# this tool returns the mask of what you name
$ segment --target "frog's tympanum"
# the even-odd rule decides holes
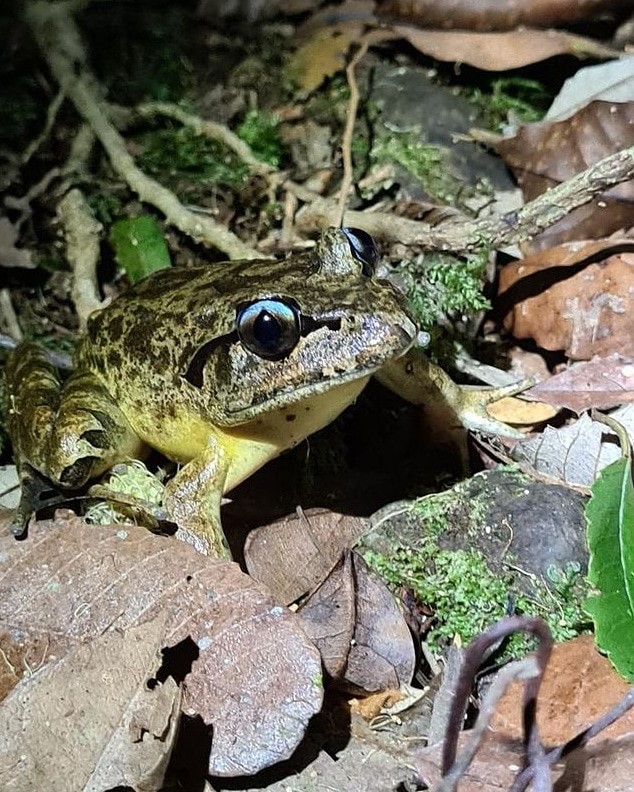
[[[354,401],[372,375],[413,403],[431,402],[456,416],[469,427],[499,432],[500,426],[488,417],[484,405],[515,389],[469,391],[456,385],[413,346],[418,329],[394,286],[372,275],[378,256],[373,240],[364,232],[350,229],[328,229],[312,251],[281,261],[242,261],[158,271],[88,320],[87,332],[77,350],[74,371],[62,384],[35,344],[21,344],[7,364],[9,428],[22,476],[34,468],[61,488],[78,488],[122,459],[139,456],[148,445],[184,465],[167,486],[164,507],[186,538],[203,552],[225,556],[229,553],[220,524],[221,497],[268,461],[329,423]]]

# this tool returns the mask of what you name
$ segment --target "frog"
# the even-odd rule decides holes
[[[121,462],[154,449],[182,467],[166,485],[162,509],[178,527],[177,535],[205,554],[225,559],[231,557],[219,514],[223,497],[265,464],[327,425],[355,401],[372,376],[413,404],[430,405],[436,420],[452,421],[470,429],[508,434],[515,431],[488,416],[486,405],[522,389],[522,383],[501,388],[470,388],[458,385],[428,358],[416,342],[420,330],[401,292],[390,282],[375,275],[380,256],[373,238],[361,229],[335,227],[324,230],[313,248],[287,258],[206,263],[157,271],[132,287],[88,318],[85,334],[77,346],[72,373],[64,380],[35,343],[25,342],[14,351],[5,368],[8,397],[8,426],[25,492],[35,472],[62,490],[77,490]]]

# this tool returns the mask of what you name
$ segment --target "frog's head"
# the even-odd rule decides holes
[[[220,425],[235,425],[357,379],[368,377],[388,361],[401,355],[412,345],[417,332],[416,325],[404,306],[403,298],[391,284],[373,276],[379,254],[372,238],[362,230],[331,228],[324,232],[313,251],[279,262],[243,262],[238,266],[228,265],[226,287],[220,278],[215,284],[226,314],[232,314],[222,332],[198,347],[188,360],[183,376],[193,388],[209,393],[208,409]],[[200,315],[199,326],[205,325],[205,316]],[[213,324],[219,329],[217,313]]]

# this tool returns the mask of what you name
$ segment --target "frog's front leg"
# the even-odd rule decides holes
[[[90,478],[100,474],[122,458],[139,455],[142,444],[107,391],[91,372],[75,372],[63,383],[38,346],[31,342],[19,346],[10,357],[5,368],[7,392],[7,423],[21,480],[24,484],[23,497],[12,527],[14,533],[21,534],[33,509],[32,497],[35,492],[33,470],[37,471],[58,487],[69,489],[80,488]]]
[[[177,536],[193,546],[203,554],[225,559],[231,559],[231,554],[221,525],[220,506],[229,467],[226,453],[218,439],[211,435],[204,452],[186,464],[166,486],[163,503],[169,517],[179,528]]]
[[[502,398],[520,393],[532,384],[530,379],[502,387],[478,387],[458,385],[439,367],[431,363],[421,348],[414,347],[403,356],[390,362],[375,375],[380,382],[412,404],[423,405],[431,426],[439,430],[453,431],[460,427],[516,439],[524,437],[517,430],[491,417],[486,407]]]

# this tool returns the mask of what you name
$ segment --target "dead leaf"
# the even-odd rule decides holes
[[[353,546],[368,525],[368,521],[359,517],[344,515],[321,509],[311,509],[284,518],[270,525],[258,528],[248,535],[244,550],[245,561],[249,574],[261,583],[281,601],[289,604],[320,584],[340,556],[344,548]]]
[[[0,646],[13,665],[15,690],[30,682],[20,681],[27,657],[31,668],[38,667],[29,684],[35,684],[55,657],[61,661],[80,644],[90,648],[101,635],[122,634],[146,623],[165,610],[169,615],[160,641],[168,674],[177,658],[184,664],[183,710],[214,727],[209,766],[210,774],[227,776],[256,772],[289,756],[303,736],[308,720],[322,706],[321,660],[294,615],[277,603],[236,565],[204,557],[172,537],[160,537],[135,526],[88,526],[78,519],[34,524],[27,540],[18,543],[10,536],[0,537],[0,629],[4,638]],[[88,691],[80,709],[72,708],[65,718],[70,732],[76,712],[87,710],[87,717],[98,721],[100,715]],[[83,743],[73,739],[64,749],[79,764]],[[125,673],[128,661],[123,654],[111,662],[115,674]],[[39,719],[39,728],[45,728],[45,719]],[[56,786],[49,776],[48,786]]]
[[[606,740],[573,752],[562,762],[553,767],[552,780],[556,790],[575,792],[631,792],[634,769],[634,738],[630,735],[616,740]],[[471,765],[459,782],[458,792],[504,792],[509,789],[518,770],[522,767],[524,760],[520,743],[508,740],[502,736],[487,732]],[[440,770],[442,742],[422,749],[417,764],[419,777],[431,787],[435,788],[441,777]],[[459,753],[470,738],[469,732],[464,732],[459,739]]]
[[[299,615],[308,634],[321,651],[324,664],[333,678],[342,678],[356,690],[369,692],[397,688],[411,681],[415,665],[415,655],[412,637],[404,617],[394,597],[380,578],[370,571],[359,554],[346,549],[340,562],[335,565],[326,579],[309,598],[300,610]]]
[[[501,140],[496,145],[496,150],[513,171],[518,179],[526,201],[531,200],[609,155],[634,144],[634,102],[621,103],[593,101],[563,121],[543,121],[522,126],[514,137]],[[568,240],[604,237],[618,230],[632,226],[632,204],[634,200],[634,179],[602,193],[592,201],[576,209],[531,241],[531,249],[544,249]]]
[[[353,699],[350,704],[352,714],[357,715],[367,721],[371,721],[379,715],[384,710],[391,707],[401,701],[405,698],[405,693],[399,690],[383,690],[370,695],[362,699]]]
[[[359,40],[363,32],[364,27],[362,23],[356,21],[340,23],[334,26],[322,27],[315,30],[309,39],[300,45],[288,62],[288,72],[291,78],[295,82],[302,92],[311,93],[321,85],[324,80],[345,69],[347,53],[352,42]]]
[[[351,553],[345,552],[326,578],[307,600],[299,611],[299,616],[307,633],[320,652],[325,671],[335,680],[343,676],[347,662],[354,633],[356,617],[355,588]]]
[[[406,40],[422,53],[441,61],[454,61],[468,64],[484,70],[499,71],[517,68],[563,54],[568,54],[578,57],[590,56],[598,58],[616,57],[619,53],[587,38],[556,30],[539,30],[527,28],[504,32],[479,33],[475,32],[422,29],[401,25],[393,26],[394,32]]]
[[[566,25],[594,18],[600,14],[621,9],[626,6],[627,0],[549,0],[525,0],[521,3],[495,2],[476,0],[383,0],[376,11],[380,18],[392,19],[397,18],[426,27],[436,27],[483,31],[508,30],[523,26],[546,27],[553,25]]]
[[[0,217],[0,266],[32,269],[36,267],[36,263],[33,261],[31,251],[23,248],[16,247],[18,236],[16,229],[7,217]]]
[[[566,80],[558,94],[553,101],[544,119],[551,122],[563,120],[593,101],[618,102],[634,102],[634,57],[624,57],[607,63],[581,68],[571,77]]]
[[[160,788],[176,734],[181,693],[173,681],[165,687],[170,693],[164,727],[158,734],[146,731],[142,740],[134,740],[130,731],[132,723],[142,709],[159,703],[159,690],[154,691],[147,689],[147,680],[159,666],[159,650],[168,616],[163,610],[149,620],[122,632],[110,630],[85,644],[76,643],[59,657],[43,657],[44,665],[23,676],[2,704],[0,718],[3,737],[0,746],[0,787],[4,789],[73,789],[92,792],[122,786],[153,790]],[[55,576],[41,578],[50,586]]]
[[[618,353],[607,357],[595,357],[587,362],[574,365],[568,369],[538,384],[523,394],[528,398],[532,397],[557,407],[564,407],[579,414],[592,408],[605,409],[634,401],[634,359],[624,357]]]
[[[352,553],[356,585],[356,623],[345,675],[346,681],[355,687],[370,692],[391,688],[398,688],[403,684],[409,684],[413,676],[416,660],[412,637],[403,615],[394,597],[380,578],[370,570],[359,554]]]
[[[493,418],[507,424],[519,426],[531,426],[546,422],[554,417],[558,411],[549,403],[544,403],[536,395],[536,401],[531,403],[521,398],[513,397],[506,397],[488,406],[487,411]]]
[[[596,355],[609,355],[617,351],[626,356],[634,356],[634,241],[626,238],[563,244],[512,263],[501,269],[497,306],[504,318],[504,327],[518,338],[532,338],[540,347],[550,350],[564,350],[571,359],[588,359]]]
[[[591,635],[584,635],[554,646],[540,689],[537,707],[537,721],[541,740],[547,746],[553,747],[566,742],[582,731],[623,698],[629,689],[629,685],[615,670],[607,658],[599,653]],[[509,740],[522,740],[522,684],[512,683],[500,700],[489,725],[492,730]],[[604,740],[625,735],[634,735],[634,711],[630,710],[594,739]]]
[[[573,423],[560,428],[546,427],[542,434],[517,444],[512,451],[512,457],[517,461],[527,463],[541,473],[571,485],[577,486],[590,487],[603,467],[619,458],[620,452],[616,438],[604,425],[594,422],[587,414],[583,414],[578,420]],[[634,407],[630,404],[613,412],[612,416],[624,426],[630,437],[634,442]]]

